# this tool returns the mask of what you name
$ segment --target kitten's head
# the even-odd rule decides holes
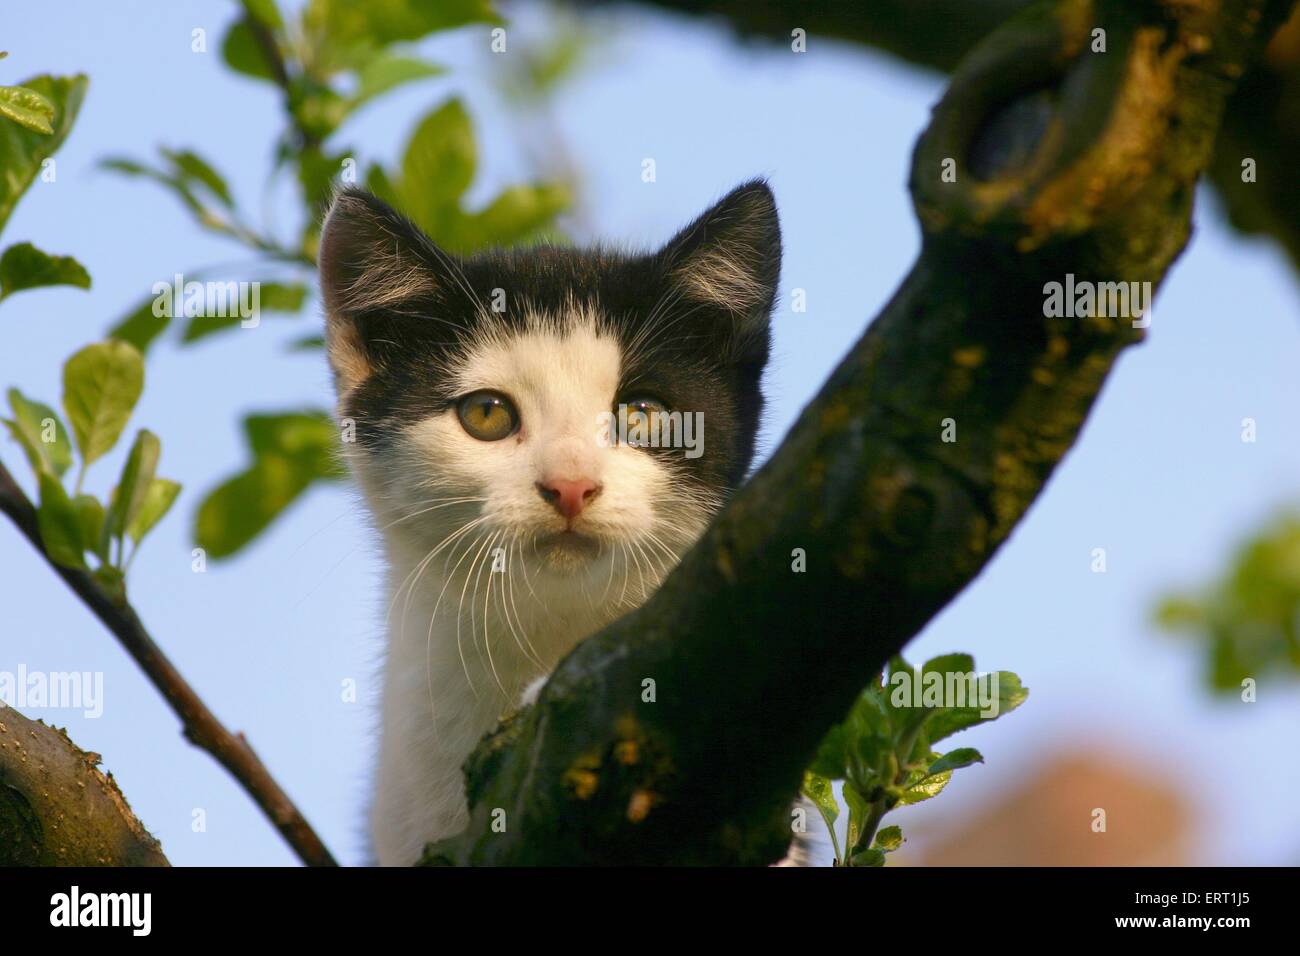
[[[427,551],[441,546],[450,558],[470,543],[513,549],[551,574],[603,568],[601,556],[662,567],[692,543],[750,465],[762,403],[760,377],[769,353],[769,320],[779,273],[780,235],[772,194],[765,182],[752,182],[736,189],[655,253],[640,255],[544,246],[457,257],[439,248],[415,226],[372,195],[352,189],[338,195],[324,225],[319,259],[327,319],[327,342],[341,417],[354,423],[355,441],[343,447],[382,525]]]

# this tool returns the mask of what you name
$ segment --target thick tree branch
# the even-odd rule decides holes
[[[805,29],[812,42],[822,37],[867,45],[914,64],[950,72],[973,45],[1015,14],[1029,6],[1032,0],[853,0],[846,2],[771,0],[637,0],[641,4],[727,24],[742,37],[770,39],[789,44],[793,28]],[[572,4],[586,9],[628,4],[628,0],[568,0]]]
[[[1273,236],[1288,253],[1294,266],[1300,270],[1300,190],[1296,184],[1296,168],[1300,158],[1300,9],[1270,43],[1265,56],[1243,78],[1228,105],[1208,175],[1218,191],[1232,225],[1243,233]],[[1256,174],[1252,182],[1243,178],[1243,161],[1248,158],[1256,163]]]
[[[536,703],[483,742],[466,766],[471,822],[464,834],[430,848],[425,863],[770,863],[783,853],[790,839],[789,804],[818,741],[875,672],[976,576],[1023,516],[1074,441],[1117,355],[1142,335],[1127,318],[1048,318],[1044,305],[1047,282],[1159,282],[1187,241],[1194,183],[1207,164],[1225,100],[1252,54],[1281,21],[1291,1],[1158,2],[1063,0],[1036,6],[997,30],[963,62],[915,152],[911,187],[924,234],[923,253],[900,289],[809,405],[773,459],[746,486],[648,604],[585,642],[563,661]],[[1089,52],[1093,27],[1107,29],[1107,53]],[[790,569],[797,549],[807,552],[807,573]],[[946,418],[956,422],[957,442],[941,441]],[[953,161],[955,183],[941,175]]]
[[[1271,235],[1288,253],[1295,268],[1300,269],[1300,192],[1294,185],[1295,156],[1300,155],[1300,16],[1298,12],[1276,37],[1266,57],[1256,59],[1229,102],[1215,154],[1207,175],[1223,202],[1231,225],[1244,233]],[[789,43],[795,26],[807,30],[812,44],[823,38],[867,45],[914,64],[950,72],[968,50],[1011,15],[1027,7],[1031,0],[860,0],[838,3],[793,3],[788,0],[637,0],[638,4],[725,23],[742,37]],[[568,0],[581,9],[625,4],[629,0]],[[1253,158],[1258,166],[1255,180],[1242,181],[1242,161]]]
[[[50,559],[42,543],[35,509],[6,468],[0,463],[0,511],[7,515],[43,558],[109,630],[146,675],[181,720],[184,734],[190,742],[212,755],[236,779],[299,856],[308,865],[336,866],[334,859],[300,811],[268,771],[241,733],[232,733],[224,727],[154,641],[130,605],[115,602],[87,572],[59,565]],[[0,749],[0,774],[12,773],[17,754],[14,750]],[[75,814],[76,808],[54,804],[50,808],[55,815],[48,822],[59,819],[58,814]]]
[[[98,770],[99,755],[83,752],[68,739],[66,732],[46,726],[0,704],[0,866],[168,866],[159,844],[134,815],[112,777]]]

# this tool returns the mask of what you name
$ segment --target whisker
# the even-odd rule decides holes
[[[393,608],[403,589],[407,587],[407,595],[403,607],[402,630],[415,585],[430,561],[445,547],[449,545],[459,537],[487,519],[482,515],[455,530],[434,547],[408,575],[399,588],[395,591],[385,616],[385,627],[391,626],[391,615]]]
[[[443,598],[449,586],[455,578],[455,573],[468,555],[483,538],[484,531],[466,546],[451,573],[445,576],[445,580],[430,617],[427,636],[427,648],[431,649],[434,624]],[[477,690],[463,653],[463,649],[460,636],[459,617],[458,611],[457,626],[457,652],[468,683],[477,700],[480,696]],[[450,554],[445,564],[450,562]]]

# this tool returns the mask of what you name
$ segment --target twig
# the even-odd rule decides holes
[[[0,462],[0,508],[87,607],[105,624],[166,700],[182,722],[183,733],[190,742],[212,755],[243,787],[305,864],[313,866],[334,866],[338,865],[309,823],[259,759],[242,733],[232,733],[224,727],[149,635],[133,608],[128,603],[116,604],[87,572],[58,565],[46,553],[39,531],[36,509],[5,467]]]
[[[303,126],[293,108],[294,94],[293,83],[288,66],[273,32],[259,17],[248,0],[241,0],[246,22],[255,40],[259,45],[275,83],[284,93],[286,106],[293,128],[300,138],[302,150],[311,149],[321,145],[318,135]]]

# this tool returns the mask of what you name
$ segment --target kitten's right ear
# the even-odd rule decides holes
[[[328,355],[340,395],[366,380],[383,357],[375,347],[376,340],[385,337],[383,327],[399,317],[427,315],[439,292],[440,264],[449,260],[419,228],[376,197],[359,189],[346,189],[336,196],[322,226],[318,258],[321,288],[326,311],[326,338]]]
[[[767,183],[761,179],[748,182],[735,189],[680,232],[658,254],[667,265],[669,277],[688,299],[718,308],[731,319],[720,328],[727,333],[727,348],[733,359],[761,364],[767,360],[770,318],[779,279],[781,256],[780,228],[773,194]]]

